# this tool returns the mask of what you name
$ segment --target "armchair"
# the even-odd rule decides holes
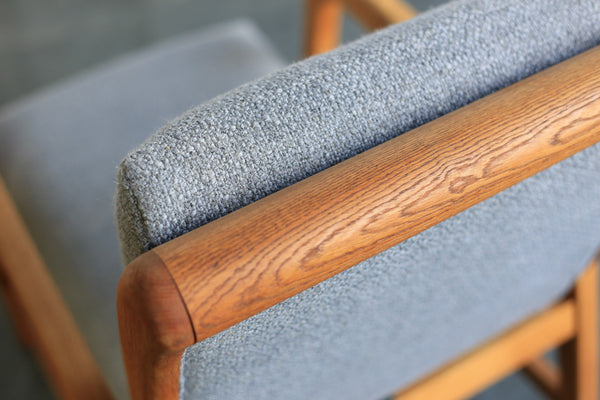
[[[395,392],[400,399],[464,398],[521,367],[553,398],[596,399],[598,395],[597,227],[599,222],[600,124],[600,9],[596,2],[460,0],[322,55],[308,59],[241,86],[195,108],[170,122],[123,159],[117,176],[117,221],[126,268],[119,282],[117,301],[120,335],[131,395],[134,399],[207,398],[374,398]],[[56,371],[58,391],[66,398],[109,397],[108,390],[58,295],[47,294],[63,322],[57,327],[35,316],[46,305],[28,303],[31,293],[26,279],[51,281],[42,274],[19,268],[25,260],[43,272],[43,265],[5,192],[0,207],[10,225],[0,230],[0,261],[16,316],[25,315],[22,331],[38,348],[49,371]],[[310,1],[309,25],[323,30],[329,18],[339,18],[340,3]],[[308,53],[326,50],[336,42],[336,28],[329,35],[308,35]],[[44,341],[48,332],[76,332],[76,347]],[[355,10],[369,10],[362,15],[381,15],[383,1],[347,2]],[[560,347],[561,369],[540,357],[553,347]],[[62,347],[77,355],[72,363],[56,368]],[[81,384],[70,385],[71,374],[88,370]],[[258,69],[275,70],[276,61]]]

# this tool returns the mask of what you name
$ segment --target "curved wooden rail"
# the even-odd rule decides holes
[[[599,141],[600,131],[600,47],[580,55],[374,148],[154,249],[172,274],[190,314],[198,341],[217,333],[425,230],[430,227]]]
[[[137,271],[145,263],[161,265],[148,269],[164,277],[167,269],[176,285],[169,280],[172,301],[180,323],[190,329],[171,330],[169,323],[153,317],[152,306],[143,308],[144,316],[137,319],[130,317],[134,306],[128,306],[129,312],[120,312],[121,329],[126,332],[152,329],[167,332],[168,342],[183,346],[177,351],[176,346],[152,345],[156,335],[145,345],[146,351],[161,351],[168,355],[181,354],[193,334],[193,342],[201,341],[437,224],[479,202],[600,141],[600,47],[597,47],[374,148],[154,249],[132,263]],[[126,355],[127,370],[147,360],[141,345]],[[127,294],[136,285],[124,284],[119,289],[121,298],[134,301],[141,293]],[[147,279],[146,297],[153,296],[153,285],[160,280]],[[166,369],[175,380],[179,370],[179,363]],[[157,314],[166,313],[164,304],[156,300]],[[124,341],[135,341],[135,334]],[[158,362],[155,368],[167,368]]]

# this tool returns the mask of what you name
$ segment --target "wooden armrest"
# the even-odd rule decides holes
[[[600,135],[600,51],[597,47],[400,136],[156,248],[135,260],[130,267],[136,274],[126,272],[119,289],[119,300],[121,330],[128,333],[123,343],[132,392],[149,383],[131,383],[133,369],[143,350],[128,350],[131,341],[148,331],[167,332],[169,346],[145,346],[151,350],[171,354],[178,345],[179,355],[186,346],[211,336],[407,239],[599,141]],[[165,304],[151,299],[164,295],[151,284],[142,289],[137,282],[145,264],[156,265],[146,270],[149,275],[158,270],[160,287],[168,286],[173,304],[169,318],[163,318]],[[187,328],[172,330],[173,316]],[[144,310],[142,318],[130,318],[136,307]],[[144,297],[147,305],[138,305]]]

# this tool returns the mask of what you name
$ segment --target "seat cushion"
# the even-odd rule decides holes
[[[200,106],[165,127],[124,159],[119,173],[117,207],[125,260],[129,260],[138,254],[452,110],[600,43],[600,4],[595,0],[458,0],[402,24],[390,27],[325,55],[311,58],[241,87]],[[543,308],[563,294],[589,259],[600,241],[597,229],[600,217],[598,174],[600,166],[598,145],[439,225],[296,296],[187,349],[182,362],[181,395],[183,399],[336,399],[380,398]]]
[[[85,335],[111,386],[121,398],[126,396],[125,374],[122,365],[115,310],[116,287],[122,268],[114,220],[113,206],[115,167],[128,151],[165,123],[181,114],[189,108],[247,81],[266,74],[283,65],[282,61],[251,22],[238,20],[177,38],[107,64],[95,70],[54,86],[0,110],[0,171],[50,269]]]

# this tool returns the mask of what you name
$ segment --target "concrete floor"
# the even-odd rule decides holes
[[[59,80],[133,50],[170,37],[205,26],[239,17],[247,17],[255,21],[285,59],[292,61],[299,59],[301,46],[302,0],[221,0],[217,1],[199,0],[86,0],[2,0],[0,6],[0,106]],[[53,397],[33,358],[15,337],[4,307],[0,302],[0,399],[49,399]],[[476,400],[511,399],[530,399],[543,398],[519,375],[514,375],[475,397]],[[349,20],[346,25],[345,40],[350,40],[363,33],[356,24]],[[421,0],[412,2],[421,11],[446,0]]]

